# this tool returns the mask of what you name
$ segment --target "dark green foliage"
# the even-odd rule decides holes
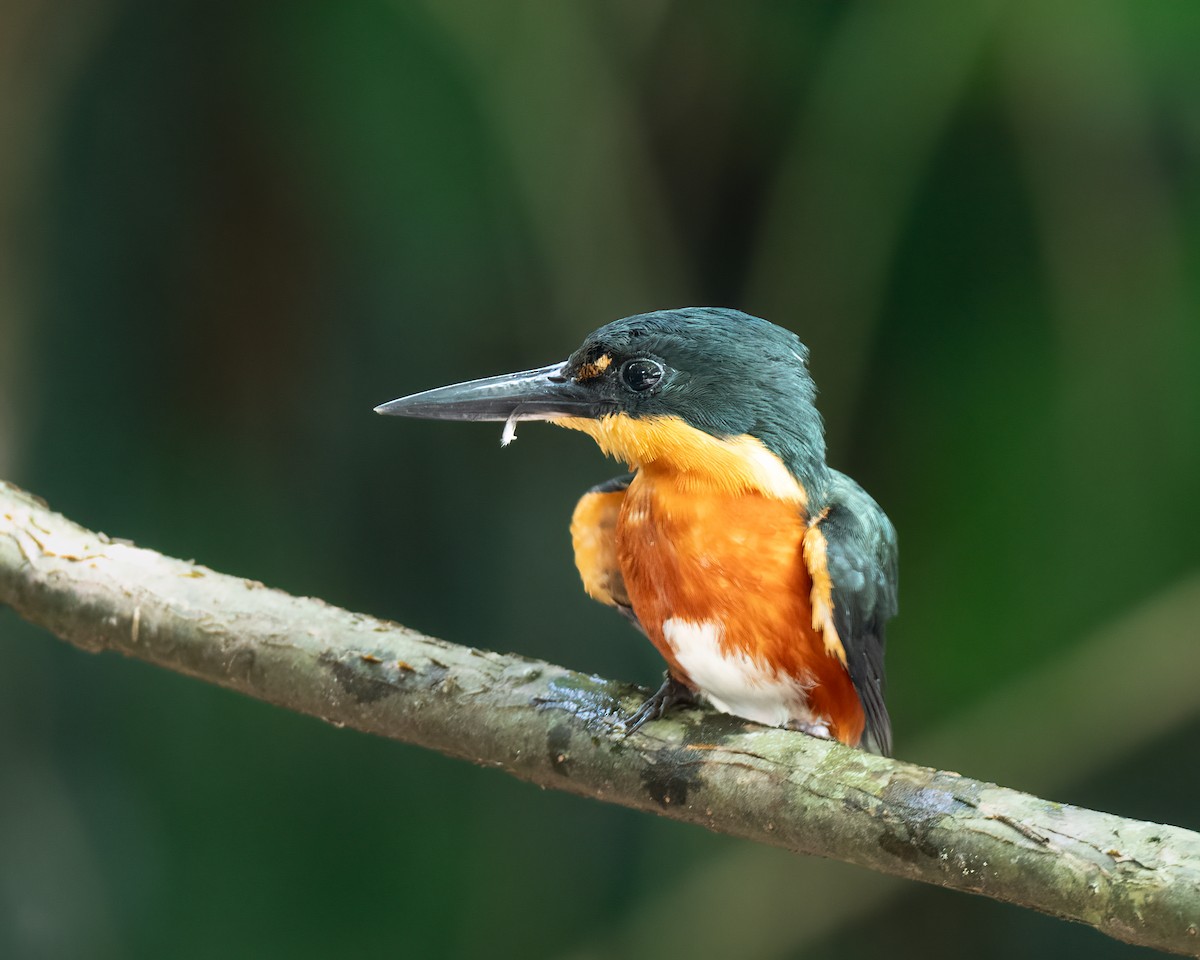
[[[889,696],[897,756],[939,765],[944,754],[914,755],[926,734],[956,731],[961,713],[1090,640],[1197,569],[1200,465],[1200,5],[1114,2],[1036,4],[694,3],[278,2],[247,4],[119,0],[93,8],[6,0],[0,34],[0,461],[10,476],[79,521],[201,562],[469,642],[485,635],[506,648],[616,678],[655,683],[661,668],[650,646],[579,590],[565,527],[578,492],[612,472],[585,438],[527,424],[514,451],[498,451],[499,426],[390,425],[369,410],[400,391],[551,362],[606,320],[683,302],[733,305],[794,330],[810,348],[833,465],[863,483],[895,523],[904,547],[904,611],[889,631]],[[61,648],[0,614],[0,956],[567,956],[597,942],[599,955],[663,950],[662,895],[712,863],[744,853],[735,841],[525,786],[433,755],[335,731],[136,664]],[[1180,718],[1169,740],[1125,707],[1133,692],[1126,672],[1078,681],[1021,710],[1065,756],[1087,755],[1091,775],[1053,783],[1011,761],[1009,786],[1196,829],[1195,763],[1180,763],[1197,731]],[[959,956],[968,937],[977,956],[1136,956],[1088,931],[925,889],[898,908],[850,917],[824,948],[830,956]],[[792,933],[835,909],[810,904],[845,879],[849,905],[870,881],[823,863],[810,875],[770,857],[694,900],[689,956],[810,955]],[[958,746],[964,772],[990,779],[1009,736],[1003,725]],[[1144,649],[1196,644],[1193,618],[1130,645],[1131,673]],[[1099,709],[1132,738],[1111,749],[1080,719]],[[753,880],[769,875],[788,908],[756,913]]]

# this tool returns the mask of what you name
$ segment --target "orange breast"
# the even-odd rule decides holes
[[[806,524],[797,504],[752,493],[734,493],[688,484],[685,490],[671,469],[643,466],[626,493],[616,532],[619,563],[633,610],[677,678],[706,694],[722,710],[776,725],[824,724],[838,740],[857,745],[864,727],[864,713],[844,665],[826,651],[824,640],[812,629],[811,582],[802,551]]]

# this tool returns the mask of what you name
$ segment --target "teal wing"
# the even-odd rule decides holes
[[[818,525],[826,540],[826,561],[831,584],[832,613],[834,624],[845,651],[847,669],[867,716],[862,746],[874,752],[890,755],[892,743],[890,720],[884,700],[885,682],[884,658],[886,622],[897,613],[897,546],[895,530],[882,509],[857,483],[845,475],[831,470],[830,498],[827,511]]]

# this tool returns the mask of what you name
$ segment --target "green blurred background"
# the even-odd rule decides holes
[[[532,424],[502,453],[498,427],[397,422],[370,415],[375,403],[438,383],[553,362],[602,321],[685,303],[733,305],[791,327],[811,346],[833,463],[858,478],[888,510],[901,535],[902,615],[892,628],[889,670],[897,755],[1110,811],[1200,828],[1200,550],[1200,5],[1192,3],[727,3],[716,0],[216,2],[5,0],[0,17],[0,471],[80,522],[227,571],[406,623],[435,635],[651,684],[661,668],[648,644],[578,588],[565,525],[583,488],[618,472],[580,436]],[[699,830],[536,788],[419,750],[332,728],[132,661],[83,655],[0,611],[0,957],[866,957],[1149,956],[1092,932],[998,904],[748,845]]]

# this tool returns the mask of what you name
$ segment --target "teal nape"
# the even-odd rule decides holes
[[[571,528],[576,564],[588,595],[619,611],[649,638],[668,665],[664,684],[626,723],[631,732],[677,703],[695,699],[756,723],[792,728],[885,754],[891,751],[891,726],[884,698],[885,627],[898,608],[896,532],[882,509],[855,481],[826,464],[824,432],[808,367],[808,350],[793,332],[730,308],[692,307],[634,315],[601,326],[562,363],[427,390],[379,405],[378,413],[430,419],[505,421],[505,444],[520,420],[542,420],[585,433],[632,471],[585,492],[574,512]]]

